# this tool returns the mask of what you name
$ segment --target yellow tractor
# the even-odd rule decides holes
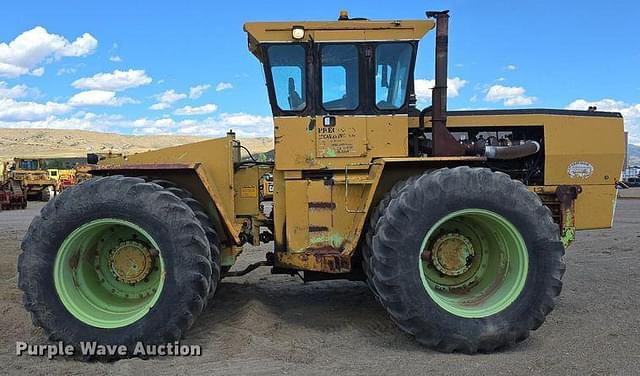
[[[52,338],[76,346],[82,341],[125,345],[133,356],[136,343],[157,344],[180,340],[220,287],[220,278],[239,276],[261,266],[269,266],[274,274],[299,274],[307,281],[345,279],[365,281],[396,324],[424,345],[442,352],[488,352],[518,343],[544,322],[561,290],[565,266],[563,257],[577,230],[611,227],[624,151],[623,119],[619,113],[543,109],[447,111],[448,12],[427,12],[426,19],[385,21],[350,19],[345,12],[334,22],[265,22],[245,24],[249,49],[263,66],[274,122],[275,160],[240,157],[244,147],[230,131],[226,137],[101,161],[91,179],[64,191],[35,217],[23,242],[18,271],[26,308]],[[417,108],[414,83],[414,68],[420,39],[435,28],[435,81],[431,107]],[[243,270],[231,270],[244,244],[256,245],[273,241],[273,249],[262,261]]]
[[[47,167],[46,159],[29,157],[27,158],[15,158],[14,163],[8,174],[8,180],[19,182],[24,189],[28,200],[43,201],[49,201],[56,193],[56,189],[57,182],[55,178],[50,176]]]

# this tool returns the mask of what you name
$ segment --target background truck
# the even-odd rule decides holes
[[[488,352],[520,342],[545,321],[561,291],[565,252],[578,230],[611,227],[624,151],[623,122],[620,113],[539,109],[470,111],[448,111],[446,98],[448,12],[427,12],[427,19],[383,21],[349,18],[345,12],[334,22],[270,22],[245,24],[249,49],[263,66],[274,120],[275,160],[253,158],[231,131],[223,138],[104,160],[91,173],[96,177],[64,191],[35,218],[23,242],[17,270],[26,308],[52,339],[75,345],[90,340],[105,344],[168,343],[181,338],[213,297],[221,278],[239,276],[265,264],[275,274],[300,274],[305,281],[344,279],[365,281],[396,324],[423,344],[438,351]],[[435,27],[435,82],[431,106],[417,109],[413,75],[419,41]],[[231,270],[244,245],[271,242],[275,244],[264,260],[243,270]]]

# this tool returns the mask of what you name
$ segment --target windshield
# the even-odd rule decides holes
[[[276,101],[279,108],[284,111],[298,111],[302,110],[306,107],[305,80],[305,48],[301,45],[291,44],[289,45],[273,45],[268,48],[268,54]]]
[[[19,168],[25,170],[37,170],[38,168],[38,161],[36,160],[21,160],[19,164]]]
[[[412,45],[409,43],[385,43],[377,46],[375,51],[376,71],[375,81],[376,95],[376,105],[379,109],[388,110],[392,110],[399,109],[404,106],[406,100],[407,86],[412,53]]]
[[[358,76],[359,72],[358,55],[358,49],[356,45],[348,44],[342,44],[340,45],[331,45],[323,46],[321,50],[322,99],[323,107],[327,110],[352,110],[357,108],[359,104],[359,83]]]

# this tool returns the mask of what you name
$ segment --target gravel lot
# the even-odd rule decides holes
[[[189,358],[169,357],[146,360],[131,359],[110,363],[83,363],[73,359],[57,358],[53,360],[15,355],[15,341],[25,341],[32,344],[47,343],[41,330],[32,326],[30,318],[22,306],[21,292],[16,287],[16,262],[20,249],[20,242],[32,218],[42,207],[42,203],[30,203],[28,210],[0,212],[0,362],[3,372],[39,374],[223,374],[404,374],[487,374],[500,375],[523,374],[593,375],[608,374],[637,375],[640,360],[640,199],[618,200],[614,230],[578,232],[578,239],[568,251],[564,290],[557,306],[544,325],[520,346],[500,353],[474,356],[440,354],[421,347],[394,326],[363,283],[335,281],[304,284],[295,277],[271,275],[266,267],[245,276],[224,280],[214,303],[198,320],[183,343],[202,345],[202,356]],[[264,249],[247,248],[238,267],[263,259]]]

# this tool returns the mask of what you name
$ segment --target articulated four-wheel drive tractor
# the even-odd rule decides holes
[[[242,145],[231,132],[222,138],[101,161],[92,171],[94,178],[67,189],[50,201],[33,221],[24,240],[18,266],[20,287],[24,292],[24,302],[36,325],[43,327],[50,339],[76,345],[86,340],[108,345],[162,344],[179,340],[208,305],[223,279],[241,275],[260,266],[269,266],[274,274],[301,274],[305,281],[344,279],[365,281],[396,324],[426,346],[443,352],[489,352],[520,342],[544,322],[561,290],[565,250],[578,230],[611,227],[624,151],[623,120],[619,113],[544,109],[447,111],[447,84],[448,12],[427,12],[427,19],[388,21],[350,19],[346,13],[333,22],[273,22],[245,24],[250,52],[263,64],[273,116],[275,151],[273,160],[242,157]],[[418,110],[413,80],[418,42],[433,28],[435,32],[435,83],[431,106]],[[257,245],[274,242],[264,261],[242,270],[231,269],[245,244]]]

